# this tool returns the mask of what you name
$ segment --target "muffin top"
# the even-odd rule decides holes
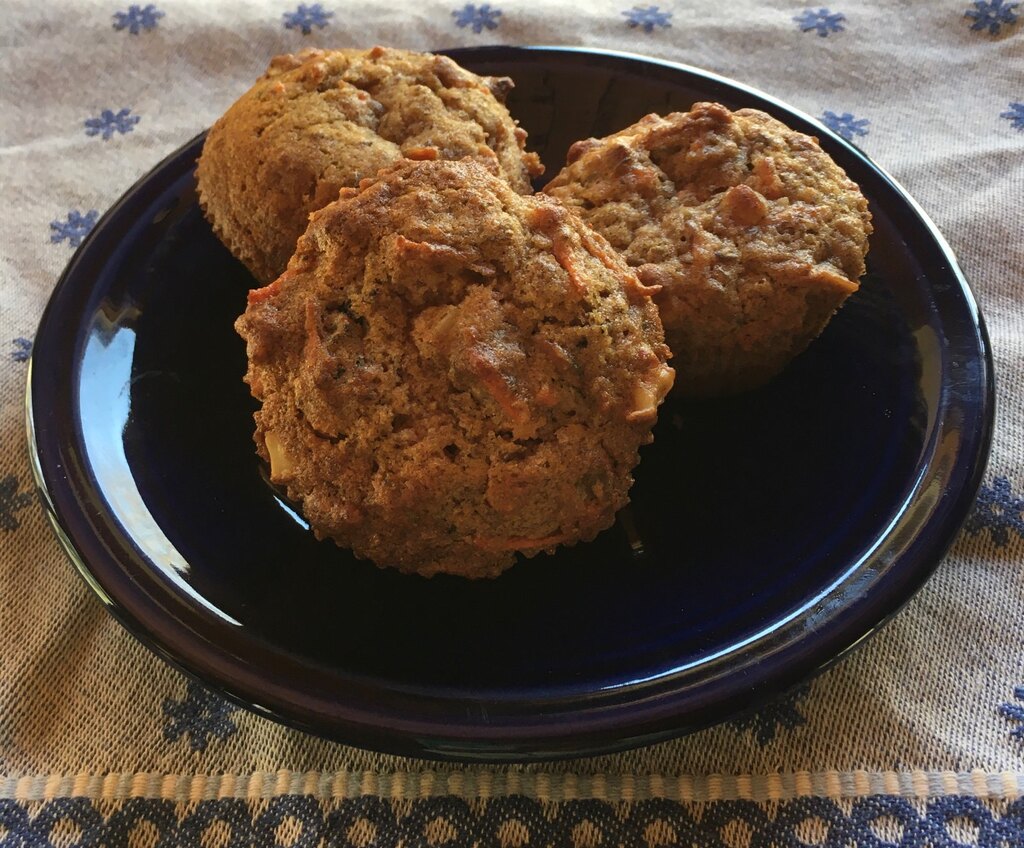
[[[605,138],[580,141],[570,148],[567,165],[543,190],[574,209],[621,253],[645,284],[660,287],[655,297],[680,376],[677,388],[688,394],[719,394],[755,386],[774,375],[817,334],[863,275],[871,225],[867,204],[859,189],[810,136],[796,132],[759,110],[743,109],[733,112],[718,103],[696,103],[689,112],[646,116],[634,125]]]
[[[518,193],[531,192],[530,178],[543,170],[535,154],[524,152],[526,133],[517,127],[502,102],[513,84],[508,78],[482,77],[465,70],[446,56],[377,47],[367,50],[310,50],[274,58],[265,74],[210,128],[197,169],[199,201],[218,236],[261,282],[271,281],[284,270],[298,238],[306,229],[309,214],[337,198],[339,189],[352,186],[403,159],[472,159],[506,179]]]
[[[626,503],[640,444],[650,441],[658,406],[674,379],[657,312],[648,292],[603,239],[550,197],[524,197],[476,162],[404,162],[315,213],[286,272],[270,286],[254,291],[236,327],[248,344],[248,384],[263,406],[255,413],[257,450],[270,464],[271,476],[301,508],[314,531],[379,564],[425,575],[443,572],[472,577],[493,576],[514,563],[516,551],[528,556],[592,537],[612,523],[616,511]]]

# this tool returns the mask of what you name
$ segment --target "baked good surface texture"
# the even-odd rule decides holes
[[[511,79],[475,75],[444,56],[377,47],[367,50],[310,50],[273,58],[266,72],[210,129],[197,168],[198,200],[218,236],[261,282],[269,282],[283,272],[311,213],[337,198],[339,189],[352,186],[403,159],[474,159],[522,193],[531,192],[530,178],[543,170],[536,155],[524,151],[526,133],[516,125],[502,101],[512,85]]]
[[[644,284],[661,288],[655,295],[678,374],[676,392],[694,396],[726,394],[755,387],[774,377],[817,336],[863,275],[872,219],[861,191],[811,137],[792,130],[763,112],[747,108],[733,112],[718,103],[696,103],[689,112],[646,116],[634,125],[605,138],[579,141],[570,149],[566,166],[543,190],[575,210],[622,254]]]
[[[425,575],[447,573],[473,577],[494,576],[514,563],[517,551],[529,556],[596,536],[627,501],[640,444],[650,441],[658,407],[674,379],[657,311],[649,294],[617,254],[573,214],[549,197],[525,197],[472,161],[405,162],[315,213],[285,274],[264,289],[254,290],[236,327],[247,343],[248,384],[262,405],[256,414],[256,449],[270,464],[271,480],[285,488],[320,537],[329,537],[375,563]]]

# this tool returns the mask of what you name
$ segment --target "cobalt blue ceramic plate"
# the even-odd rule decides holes
[[[509,104],[553,175],[573,140],[615,131],[651,111],[686,109],[697,99],[766,110],[799,130],[817,135],[869,198],[875,222],[867,279],[822,335],[778,380],[762,390],[727,400],[667,404],[637,472],[628,535],[622,522],[590,543],[523,562],[495,581],[425,580],[378,569],[330,543],[318,543],[263,479],[251,440],[253,403],[243,382],[245,351],[232,326],[252,281],[215,238],[196,206],[192,170],[203,139],[193,139],[133,187],[94,228],[59,282],[36,335],[29,386],[30,433],[38,481],[59,536],[84,578],[125,626],[162,656],[253,710],[309,731],[373,749],[446,759],[528,759],[593,753],[640,745],[688,732],[762,703],[832,662],[886,620],[921,586],[943,556],[973,501],[988,451],[993,408],[992,360],[978,308],[947,244],[913,201],[855,148],[772,98],[698,70],[626,55],[562,49],[494,47],[454,51],[455,58],[477,72],[510,75],[518,82]]]

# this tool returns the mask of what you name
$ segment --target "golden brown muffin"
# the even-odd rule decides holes
[[[369,50],[310,50],[274,58],[265,74],[210,128],[197,169],[199,201],[216,234],[262,283],[271,281],[284,270],[298,238],[306,229],[309,214],[337,198],[339,189],[352,186],[403,159],[473,159],[507,180],[520,193],[531,192],[530,178],[544,171],[536,155],[524,151],[526,134],[512,120],[502,101],[512,85],[511,79],[477,76],[443,56],[377,47]]]
[[[662,287],[655,296],[679,376],[675,390],[686,395],[720,395],[758,386],[778,373],[819,334],[844,299],[858,288],[872,227],[867,203],[857,187],[811,137],[795,132],[762,112],[750,109],[732,112],[717,103],[697,103],[690,112],[646,116],[635,125],[605,138],[580,141],[570,149],[567,166],[543,190],[573,208],[620,252],[645,285]]]
[[[270,286],[253,291],[236,327],[247,343],[249,387],[262,406],[255,415],[257,452],[270,463],[271,477],[300,507],[318,537],[329,537],[378,564],[424,575],[494,576],[514,563],[516,551],[529,556],[596,536],[627,501],[640,445],[650,441],[652,424],[673,377],[656,307],[636,277],[599,236],[551,198],[522,196],[475,162],[405,162],[314,214],[286,272]]]

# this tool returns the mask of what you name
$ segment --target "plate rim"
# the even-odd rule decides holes
[[[383,752],[436,759],[513,762],[606,753],[660,741],[714,723],[705,704],[704,719],[681,725],[667,678],[659,678],[659,690],[645,696],[649,702],[642,719],[624,723],[618,713],[628,712],[636,699],[604,701],[593,713],[570,708],[555,725],[539,726],[535,719],[526,732],[514,724],[500,732],[481,724],[445,728],[447,735],[425,734],[426,725],[414,720],[403,729],[336,719],[326,728],[308,711],[294,715],[259,692],[227,685],[196,657],[183,658],[153,635],[152,629],[101,580],[65,528],[41,455],[33,399],[35,345],[28,366],[25,397],[26,427],[32,471],[48,519],[64,551],[92,591],[127,630],[160,657],[248,709],[307,732]],[[594,57],[669,69],[760,99],[788,115],[796,115],[880,176],[927,230],[948,264],[964,303],[976,323],[983,388],[969,471],[948,514],[956,518],[938,528],[897,596],[882,604],[875,598],[875,614],[855,616],[822,648],[802,652],[806,655],[758,681],[757,699],[777,694],[834,663],[882,627],[911,598],[938,567],[960,529],[980,487],[991,445],[995,408],[995,381],[991,347],[978,303],[950,245],[934,223],[903,186],[864,153],[811,116],[760,90],[704,69],[634,53],[585,47],[488,45],[436,51],[486,62],[507,61],[514,65],[516,55],[533,60],[546,54]],[[155,176],[168,168],[205,134],[200,133],[166,156],[122,194],[106,212],[71,257],[43,311],[36,334],[40,336],[58,292],[67,284],[80,260],[124,204]],[[725,700],[730,718],[743,708],[735,692]],[[919,490],[915,486],[898,515],[906,516],[906,505]],[[848,580],[854,569],[848,569],[841,580]],[[865,630],[862,619],[872,619]],[[722,699],[710,706],[721,707]]]

